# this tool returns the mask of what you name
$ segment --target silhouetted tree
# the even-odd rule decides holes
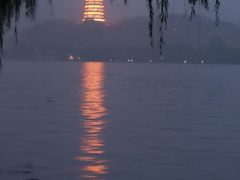
[[[24,13],[27,18],[29,18],[34,19],[36,8],[37,10],[37,1],[39,0],[0,0],[0,50],[2,53],[3,43],[3,38],[4,34],[7,30],[11,28],[12,25],[14,25],[14,31],[16,35],[17,33],[17,21],[19,20],[21,13]],[[52,0],[48,0],[50,4],[52,1]]]
[[[151,42],[152,47],[154,43],[153,40],[154,40],[153,36],[154,26],[154,21],[156,15],[158,20],[159,21],[158,24],[159,25],[158,30],[160,34],[159,39],[159,43],[160,53],[162,50],[162,48],[164,44],[164,31],[167,27],[168,18],[169,4],[171,0],[147,0],[148,9],[149,13],[149,25],[148,23],[149,29],[149,35]],[[189,18],[190,18],[190,20],[194,17],[196,13],[195,9],[197,5],[201,6],[207,10],[209,10],[209,0],[184,0],[184,4],[186,1],[191,10]],[[220,0],[214,0],[215,2],[214,9],[216,17],[215,24],[216,22],[216,26],[219,22],[219,16]],[[124,2],[126,5],[128,1],[132,1],[130,0],[124,0]]]
[[[15,33],[17,33],[17,27],[16,23],[19,19],[20,15],[20,11],[23,5],[24,7],[25,5],[25,15],[30,18],[34,18],[34,11],[35,13],[37,3],[36,0],[1,0],[0,3],[0,47],[2,51],[3,43],[3,38],[4,34],[11,26],[13,22],[14,19],[15,23]]]

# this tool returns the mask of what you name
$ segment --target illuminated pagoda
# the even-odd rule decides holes
[[[84,11],[84,13],[82,21],[86,22],[89,21],[104,22],[106,21],[105,16],[104,7],[104,3],[103,1],[105,0],[85,0]]]

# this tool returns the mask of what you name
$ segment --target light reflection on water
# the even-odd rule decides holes
[[[104,147],[104,142],[101,138],[101,135],[104,129],[104,125],[106,122],[105,117],[107,114],[107,110],[104,104],[104,99],[105,95],[104,88],[104,73],[105,67],[104,63],[84,63],[82,67],[82,91],[82,102],[80,110],[81,114],[84,118],[82,125],[84,132],[81,139],[81,143],[80,147],[81,155],[75,159],[80,160],[83,165],[81,168],[81,178],[86,179],[101,179],[103,175],[108,173],[108,168],[107,161],[101,157],[105,154]]]
[[[0,180],[38,179],[55,180],[102,180],[131,180],[136,179],[145,180],[236,180],[240,179],[239,169],[240,165],[240,120],[240,92],[239,66],[192,65],[136,64],[132,65],[117,63],[86,63],[34,62],[10,61],[5,63],[0,78],[0,140],[1,144],[0,153]]]

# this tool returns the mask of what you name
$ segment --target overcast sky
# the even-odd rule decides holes
[[[51,18],[61,19],[65,19],[75,21],[79,23],[83,8],[83,0],[54,0],[53,7],[51,8],[45,3],[49,0],[40,0],[38,14],[38,20],[45,20]],[[111,0],[105,0],[106,10],[108,21],[113,21],[121,19],[128,17],[131,17],[147,15],[147,9],[146,0],[129,0],[129,4],[126,6],[123,5],[123,0],[114,0],[112,3]],[[240,0],[221,0],[221,19],[234,22],[240,24]],[[184,0],[170,0],[170,13],[174,12],[177,13],[181,13],[185,12],[184,4]],[[201,14],[204,15],[214,16],[213,13],[213,9],[208,12],[201,10]],[[215,0],[209,0],[212,2]],[[173,5],[175,1],[175,5]]]

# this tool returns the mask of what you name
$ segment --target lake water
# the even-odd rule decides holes
[[[105,63],[89,63],[12,61],[3,63],[0,78],[0,180],[77,180],[81,179],[108,180],[234,180],[240,179],[240,66],[222,65],[179,65],[151,64]]]

